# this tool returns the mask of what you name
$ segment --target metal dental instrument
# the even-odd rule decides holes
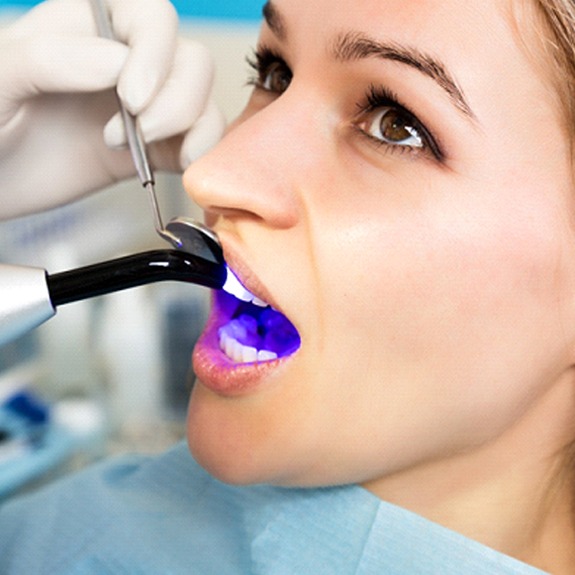
[[[125,107],[120,98],[118,97],[119,106],[126,132],[129,148],[142,186],[148,190],[153,212],[155,229],[158,234],[178,249],[193,253],[197,253],[198,248],[203,248],[205,244],[203,236],[207,234],[213,241],[219,245],[218,237],[202,224],[191,219],[182,217],[174,218],[165,227],[162,219],[156,194],[154,176],[147,156],[145,144],[137,125],[137,120]],[[104,38],[116,40],[108,11],[103,0],[91,0],[92,7],[99,35]]]
[[[148,159],[144,141],[138,128],[136,117],[128,111],[118,95],[117,98],[123,123],[125,128],[129,149],[142,186],[148,190],[153,212],[155,228],[158,234],[178,248],[182,247],[180,240],[170,232],[165,229],[163,223],[155,190],[155,179]],[[99,35],[104,39],[116,40],[108,12],[103,0],[91,0],[93,10]]]

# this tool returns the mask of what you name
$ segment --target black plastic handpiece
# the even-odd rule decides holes
[[[182,251],[170,250],[155,250],[127,256],[80,268],[47,276],[48,287],[53,307],[155,282],[170,280],[196,284],[215,289],[221,289],[226,281],[227,270],[223,260],[217,263],[205,259]]]

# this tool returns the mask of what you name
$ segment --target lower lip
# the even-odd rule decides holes
[[[235,396],[242,395],[252,392],[262,385],[263,381],[282,364],[289,358],[283,358],[267,362],[238,364],[229,359],[220,348],[218,335],[217,323],[212,317],[195,347],[193,355],[193,366],[194,372],[201,384],[215,393],[224,396]]]

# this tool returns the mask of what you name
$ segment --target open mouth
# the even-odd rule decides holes
[[[218,301],[228,320],[219,328],[218,333],[220,348],[228,358],[237,363],[250,363],[271,361],[291,355],[301,346],[301,339],[296,329],[287,317],[248,291],[228,267],[228,278],[222,292],[218,293]]]

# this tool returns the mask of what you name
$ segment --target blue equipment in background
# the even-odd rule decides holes
[[[172,0],[181,17],[233,20],[256,21],[260,19],[264,0]],[[40,2],[40,0],[0,0],[0,9],[7,8],[28,8]]]

